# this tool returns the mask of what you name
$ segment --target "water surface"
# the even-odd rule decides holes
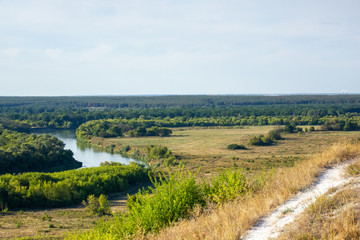
[[[78,161],[82,162],[84,167],[95,167],[100,166],[100,163],[105,161],[112,162],[110,161],[128,164],[132,161],[136,161],[136,160],[128,158],[123,157],[119,154],[113,154],[105,152],[101,152],[97,151],[90,147],[84,144],[77,142],[75,132],[74,130],[51,130],[45,129],[47,130],[35,130],[31,133],[38,134],[48,134],[57,137],[65,143],[65,149],[70,149],[74,154],[74,158]]]

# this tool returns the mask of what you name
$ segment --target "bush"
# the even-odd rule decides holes
[[[170,151],[167,147],[157,146],[152,145],[147,147],[148,157],[151,159],[169,158],[172,156],[173,156],[171,150]]]
[[[94,214],[100,215],[111,214],[111,211],[110,204],[106,196],[102,194],[98,198],[93,195],[89,195],[87,199],[87,201],[83,201],[82,203],[87,210]]]
[[[128,152],[131,148],[129,145],[125,145],[121,150],[122,153],[124,153]]]
[[[295,128],[295,126],[293,125],[285,125],[284,130],[282,131],[289,133],[293,133]]]
[[[233,144],[229,144],[231,145],[228,145],[227,149],[232,150],[245,149],[247,148],[243,145]]]
[[[276,129],[269,131],[268,136],[270,139],[275,140],[280,140],[282,139],[281,134],[281,132],[282,130],[278,128],[279,129]]]
[[[168,166],[174,166],[176,163],[176,157],[174,156],[172,156],[166,159],[165,160],[165,165]]]
[[[227,201],[232,200],[239,196],[239,195],[243,195],[247,193],[249,189],[245,175],[239,170],[226,170],[212,178],[210,183],[208,182],[204,183],[204,192],[210,201],[214,202],[218,204],[221,204]]]
[[[249,142],[249,145],[260,146],[268,146],[272,144],[273,144],[273,140],[269,137],[266,137],[262,135],[261,135],[257,137],[256,136],[252,137]]]
[[[193,174],[186,172],[181,167],[173,173],[169,171],[169,175],[160,174],[158,180],[152,179],[154,187],[150,187],[142,190],[128,199],[127,204],[127,211],[118,214],[114,214],[114,218],[109,221],[100,221],[95,229],[85,232],[80,235],[71,235],[66,239],[132,239],[152,231],[155,233],[181,219],[189,217],[195,208],[203,209],[208,201],[220,204],[251,192],[248,182],[244,174],[238,170],[227,170],[212,178],[210,182],[197,183]]]
[[[181,167],[176,171],[167,176],[163,173],[159,176],[159,180],[154,179],[152,180],[154,187],[149,187],[147,190],[143,189],[129,199],[127,203],[127,213],[115,214],[113,220],[105,222],[105,221],[100,222],[96,228],[92,231],[84,233],[79,236],[71,236],[71,239],[77,238],[94,239],[119,239],[132,238],[138,233],[157,232],[162,228],[168,226],[182,218],[188,217],[192,209],[198,205],[205,206],[205,199],[200,185],[196,183],[194,175],[189,172],[185,172]]]

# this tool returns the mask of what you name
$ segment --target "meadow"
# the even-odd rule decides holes
[[[151,145],[167,146],[177,158],[177,162],[185,164],[185,168],[191,170],[196,170],[201,167],[199,176],[208,175],[230,167],[240,168],[250,173],[281,166],[292,166],[295,162],[306,159],[315,154],[323,151],[334,143],[347,139],[358,139],[358,132],[351,131],[347,132],[329,131],[322,131],[304,132],[300,134],[290,134],[282,133],[282,139],[270,146],[249,146],[249,141],[253,136],[264,135],[276,127],[272,126],[245,126],[243,127],[202,127],[172,128],[173,134],[169,137],[160,138],[156,137],[122,138],[94,138],[91,140],[93,145],[109,146],[116,145],[114,152],[127,145],[140,150],[140,152],[146,152],[146,146]],[[248,148],[245,150],[230,150],[226,148],[230,144],[242,144]],[[308,128],[311,126],[303,126],[303,128]],[[314,127],[319,130],[319,125]]]

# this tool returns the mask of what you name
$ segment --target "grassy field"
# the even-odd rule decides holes
[[[6,238],[4,239],[19,237],[47,237],[44,239],[55,238],[60,238],[69,231],[85,231],[95,226],[100,217],[87,213],[80,207],[76,208],[69,208],[45,210],[33,211],[11,211],[4,213],[0,213],[0,238]]]
[[[187,169],[195,170],[201,166],[201,175],[208,174],[230,167],[238,167],[250,172],[281,166],[291,166],[296,161],[306,159],[315,154],[321,152],[334,143],[340,141],[359,137],[359,132],[327,132],[323,131],[307,132],[300,134],[282,134],[283,139],[271,146],[249,146],[248,143],[252,136],[265,135],[275,127],[271,126],[256,126],[242,128],[236,127],[231,127],[203,128],[199,127],[187,128],[174,128],[172,136],[163,138],[155,137],[127,138],[99,139],[93,139],[94,143],[101,141],[103,145],[108,145],[113,144],[120,148],[125,145],[129,145],[138,148],[143,151],[149,145],[160,145],[168,147],[179,160],[184,163]],[[234,143],[244,145],[249,149],[245,150],[228,150],[227,146]]]
[[[82,232],[92,229],[100,219],[105,218],[105,220],[111,218],[111,216],[100,216],[92,214],[84,209],[85,208],[81,205],[71,207],[54,209],[40,210],[17,210],[4,212],[0,212],[0,239],[9,239],[27,237],[30,239],[62,239],[67,233],[76,232]],[[112,213],[123,211],[126,207],[126,203],[129,195],[135,194],[142,186],[131,187],[127,192],[114,193],[109,195],[111,209]]]
[[[198,127],[173,129],[173,136],[164,138],[156,137],[103,139],[97,138],[93,139],[95,145],[100,141],[103,146],[115,144],[117,150],[126,145],[143,150],[149,145],[158,145],[167,146],[177,157],[179,162],[184,162],[187,169],[196,170],[201,166],[200,176],[208,176],[219,171],[230,167],[243,168],[247,173],[252,174],[263,170],[281,166],[292,166],[295,161],[305,160],[324,151],[336,142],[359,138],[359,132],[332,132],[318,131],[299,134],[282,134],[283,140],[277,141],[273,146],[249,146],[248,142],[252,136],[265,135],[275,127],[269,126],[258,126],[254,127],[231,127],[204,128]],[[51,237],[58,238],[69,232],[84,231],[93,228],[100,217],[88,214],[81,206],[77,207],[36,211],[11,211],[7,213],[0,213],[0,238],[7,238],[31,236],[44,236],[47,240]],[[119,194],[111,197],[112,211],[120,211],[124,208],[127,198],[126,194]],[[228,150],[227,146],[234,143],[246,145],[247,150]]]

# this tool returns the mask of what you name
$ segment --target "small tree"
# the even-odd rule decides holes
[[[98,199],[98,202],[99,206],[97,210],[97,213],[100,215],[111,214],[111,210],[109,201],[108,200],[107,196],[106,196],[102,194],[101,194]]]
[[[269,131],[268,135],[270,139],[275,140],[280,140],[282,139],[281,134],[281,129],[279,128],[275,129],[274,129],[270,131]]]
[[[86,209],[92,213],[93,214],[103,215],[107,214],[111,214],[111,211],[110,204],[106,196],[102,194],[98,198],[93,195],[89,195],[87,199],[87,201],[83,201],[82,203]]]

